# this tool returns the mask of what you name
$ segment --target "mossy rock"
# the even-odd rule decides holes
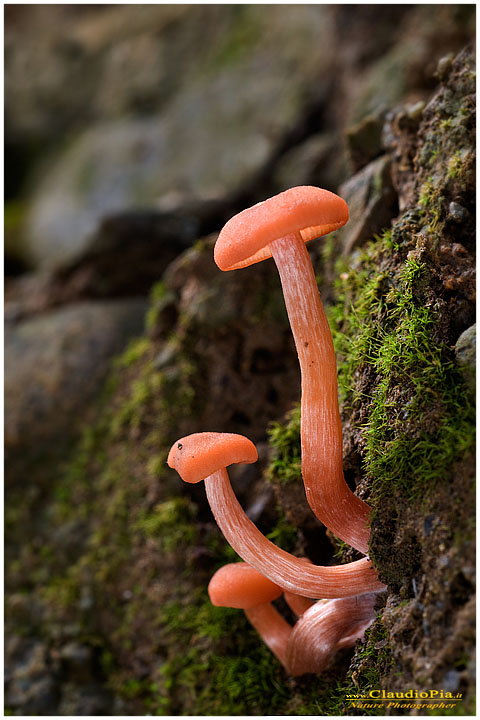
[[[472,712],[473,607],[471,601],[474,560],[472,465],[474,423],[471,399],[452,350],[460,333],[473,322],[471,238],[469,221],[457,232],[448,213],[452,201],[473,212],[474,202],[472,164],[473,78],[470,57],[459,57],[425,111],[419,128],[403,130],[415,152],[409,157],[413,199],[394,224],[348,258],[338,260],[331,244],[325,246],[326,265],[338,275],[329,312],[338,358],[347,478],[373,507],[371,555],[389,589],[374,625],[353,651],[340,652],[323,675],[290,679],[250,629],[242,612],[211,607],[205,588],[217,567],[236,559],[213,522],[201,486],[186,488],[165,463],[167,450],[176,437],[199,430],[239,431],[264,444],[269,421],[282,418],[298,397],[298,369],[277,281],[267,264],[223,276],[213,266],[210,241],[198,245],[173,264],[153,298],[149,335],[134,343],[118,362],[98,414],[67,467],[63,466],[52,483],[50,501],[39,509],[34,534],[26,521],[36,509],[35,499],[25,498],[22,509],[9,518],[10,526],[26,528],[22,556],[8,559],[6,570],[8,592],[29,591],[42,607],[41,633],[54,650],[73,634],[96,652],[97,669],[126,714],[257,715],[320,715],[357,714],[349,696],[377,689],[453,688],[464,697],[463,712]],[[273,426],[270,436],[271,466],[259,466],[254,483],[273,482],[279,506],[259,518],[258,527],[289,551],[310,552],[308,521],[288,522],[299,510],[298,410],[283,423]],[[75,518],[83,522],[80,538],[65,557],[57,552],[55,536]],[[451,126],[439,110],[448,106],[457,120],[454,143],[464,153],[452,164]],[[24,633],[33,633],[31,617],[24,619]],[[343,561],[350,557],[348,548],[336,547]],[[360,711],[369,714],[384,712],[383,708]]]

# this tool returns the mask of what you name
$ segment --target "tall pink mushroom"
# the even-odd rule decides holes
[[[231,487],[226,467],[233,463],[251,463],[257,461],[257,451],[252,442],[243,436],[233,434],[208,432],[195,434],[182,438],[173,444],[168,456],[168,465],[177,470],[184,481],[194,483],[205,480],[207,498],[218,525],[229,543],[242,559],[284,590],[309,598],[334,598],[351,596],[357,594],[382,591],[384,588],[367,558],[335,567],[323,567],[314,565],[293,556],[275,545],[265,537],[244,513]]]
[[[241,212],[228,221],[218,237],[214,253],[215,260],[220,269],[227,271],[245,267],[273,256],[280,276],[287,309],[301,368],[301,442],[302,474],[308,502],[318,519],[337,536],[364,554],[368,552],[369,529],[368,525],[369,507],[350,490],[344,479],[342,455],[342,430],[338,404],[336,364],[332,337],[319,295],[312,265],[305,244],[309,240],[329,233],[345,224],[348,219],[348,209],[344,200],[332,193],[315,187],[304,186],[292,188]]]

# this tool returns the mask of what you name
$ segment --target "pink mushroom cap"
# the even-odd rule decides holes
[[[269,246],[270,242],[293,233],[299,233],[305,242],[329,233],[343,226],[349,219],[348,206],[344,200],[332,192],[311,186],[294,187],[255,205],[239,213],[229,220],[220,233],[214,249],[214,259],[219,268],[224,271],[233,270],[259,262],[272,256]]]
[[[246,610],[261,604],[269,603],[280,596],[284,590],[269,580],[247,563],[241,562],[223,566],[216,572],[210,581],[208,588],[209,596],[214,606],[237,608]]]
[[[167,462],[170,467],[176,470],[184,482],[195,483],[200,482],[217,471],[232,464],[241,463],[253,463],[257,461],[258,455],[255,445],[247,438],[238,434],[226,433],[204,432],[190,435],[180,439],[173,444],[168,456]]]

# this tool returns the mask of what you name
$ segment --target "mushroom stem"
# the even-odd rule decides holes
[[[376,600],[376,594],[366,594],[361,596],[338,599],[323,603],[317,603],[304,613],[292,630],[287,645],[286,662],[289,673],[296,676],[308,673],[319,673],[324,669],[332,655],[340,648],[353,646],[356,640],[362,637],[365,631],[375,618],[374,608]]]
[[[284,592],[284,598],[287,604],[295,615],[299,616],[299,617],[303,615],[305,611],[313,605],[315,601],[305,597],[297,595],[288,591]]]
[[[285,667],[287,641],[292,629],[288,622],[276,611],[270,602],[282,594],[281,588],[271,582],[260,573],[246,563],[241,562],[226,565],[220,568],[212,577],[209,584],[208,590],[211,601],[216,606],[241,608],[245,611],[247,618],[270,649]]]
[[[251,608],[245,609],[245,613],[249,621],[269,648],[286,668],[286,653],[287,643],[293,628],[289,624],[270,603],[264,603]]]
[[[369,528],[367,524],[370,510],[367,504],[355,495],[346,484],[343,473],[342,430],[338,401],[336,361],[331,333],[319,295],[311,260],[300,233],[296,232],[270,242],[269,247],[278,269],[284,294],[286,306],[300,363],[302,388],[301,399],[301,443],[302,473],[308,502],[318,519],[338,537],[364,554],[368,553]]]
[[[236,497],[231,486],[226,468],[222,468],[205,479],[207,498],[218,525],[228,542],[241,558],[273,582],[285,590],[307,597],[337,598],[382,591],[386,587],[379,581],[370,561],[366,558],[347,564],[333,567],[324,567],[313,565],[293,556],[275,545],[264,536],[245,514]]]

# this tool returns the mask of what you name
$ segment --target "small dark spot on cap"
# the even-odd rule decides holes
[[[181,450],[183,446],[180,442],[179,444],[178,442],[177,447],[180,451]]]
[[[304,347],[308,347],[308,343],[309,345],[308,341],[305,341],[304,343]]]

